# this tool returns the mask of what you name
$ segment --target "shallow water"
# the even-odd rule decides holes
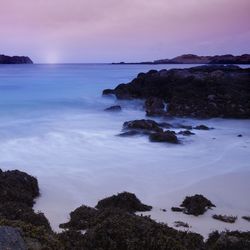
[[[229,208],[236,213],[250,213],[250,204],[248,192],[250,187],[245,181],[235,183],[237,202],[228,195],[228,186],[214,190],[213,185],[205,189],[203,184],[215,177],[222,176],[232,173],[247,173],[243,176],[248,176],[250,169],[250,120],[233,120],[213,119],[200,121],[192,119],[174,119],[170,121],[194,125],[203,123],[216,129],[209,131],[196,131],[196,135],[186,138],[182,137],[182,145],[175,145],[150,143],[146,137],[122,138],[116,136],[121,130],[124,121],[145,117],[142,107],[142,102],[138,101],[127,102],[101,96],[102,90],[106,88],[112,88],[121,83],[130,81],[140,72],[144,72],[153,68],[157,69],[177,67],[189,67],[189,65],[91,65],[83,64],[73,65],[0,65],[0,169],[19,169],[38,177],[41,190],[41,197],[37,200],[36,209],[43,211],[50,220],[53,228],[57,229],[59,223],[65,222],[70,211],[82,204],[94,206],[98,200],[104,197],[124,190],[133,192],[145,202],[157,207],[165,207],[177,202],[174,197],[179,192],[185,196],[195,186],[195,190],[208,194],[214,202],[223,208]],[[123,107],[123,111],[119,113],[104,113],[103,109],[117,103]],[[236,137],[240,133],[244,137]],[[249,227],[245,223],[242,228]]]

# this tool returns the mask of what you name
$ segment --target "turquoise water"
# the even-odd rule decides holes
[[[113,98],[102,97],[102,90],[108,88],[114,88],[117,84],[129,82],[140,72],[145,72],[153,68],[157,69],[177,67],[190,67],[190,65],[117,65],[93,64],[66,64],[62,65],[0,65],[0,169],[19,169],[27,172],[37,177],[41,191],[41,197],[37,200],[36,209],[43,211],[49,218],[54,228],[66,220],[70,211],[82,204],[93,206],[101,198],[124,190],[134,192],[146,203],[157,206],[168,206],[172,200],[168,197],[167,193],[193,185],[204,179],[228,173],[234,171],[249,171],[250,121],[213,119],[202,121],[187,119],[174,119],[178,122],[194,125],[202,123],[217,128],[208,132],[197,131],[195,136],[188,138],[181,138],[183,145],[166,145],[150,143],[146,137],[122,138],[116,136],[121,130],[123,122],[134,119],[145,118],[142,101],[118,101]],[[221,191],[209,193],[211,198],[216,204],[222,202],[222,206],[228,205],[231,201],[224,200],[225,194]],[[123,111],[119,113],[103,112],[104,109],[115,104],[122,105]],[[250,210],[250,204],[243,203],[247,199],[242,199],[243,204],[238,200],[236,209]],[[239,197],[243,195],[246,188],[239,191]],[[243,138],[238,138],[236,134],[243,134]]]

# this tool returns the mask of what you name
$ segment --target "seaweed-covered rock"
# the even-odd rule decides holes
[[[70,228],[76,230],[84,230],[90,227],[91,223],[95,217],[99,214],[99,211],[97,209],[83,205],[81,206],[70,213],[70,221],[67,223],[60,224],[60,227],[63,228]]]
[[[27,247],[27,249],[36,250],[62,250],[64,249],[62,244],[60,243],[56,234],[50,230],[49,230],[42,226],[37,226],[17,220],[18,221],[13,221],[2,219],[0,219],[0,226],[7,226],[20,229],[20,233]]]
[[[215,214],[211,217],[213,218],[217,220],[218,220],[228,223],[235,223],[236,219],[237,221],[237,216],[233,216],[221,215],[217,215]]]
[[[27,247],[20,233],[20,231],[19,229],[7,226],[0,226],[0,249],[5,250],[27,250]]]
[[[1,203],[9,201],[20,202],[25,203],[29,206],[32,206],[34,202],[34,198],[38,196],[39,195],[39,191],[37,179],[23,172],[17,170],[2,172],[4,171],[0,170],[0,201]]]
[[[159,132],[163,132],[163,129],[158,126],[160,125],[156,122],[152,120],[148,120],[142,119],[143,120],[138,120],[128,121],[123,124],[123,128],[126,129],[132,129],[145,130]]]
[[[105,109],[105,111],[109,111],[116,112],[123,110],[122,109],[120,105],[114,105],[116,106],[112,106]]]
[[[97,205],[96,204],[96,208],[100,209],[111,208],[115,208],[124,209],[125,211],[132,212],[145,211],[149,211],[153,208],[152,207],[144,204],[135,196],[135,194],[127,192],[123,192],[116,195],[111,196],[99,201]]]
[[[194,233],[184,232],[180,232],[163,224],[158,223],[152,220],[148,217],[140,216],[129,213],[123,210],[111,208],[109,209],[100,210],[100,212],[93,222],[83,235],[78,232],[71,230],[59,234],[59,237],[67,249],[77,249],[92,250],[96,249],[107,250],[130,250],[134,249],[139,250],[166,250],[170,249],[183,250],[187,250],[191,249],[195,250],[199,250],[203,249],[204,245],[202,236]]]
[[[151,142],[166,142],[175,144],[179,143],[178,139],[174,131],[166,130],[168,131],[154,133],[150,134],[149,138]]]
[[[7,202],[5,203],[1,203],[0,206],[0,219],[15,220],[20,220],[26,223],[31,224],[35,226],[42,226],[49,230],[51,230],[50,224],[44,214],[40,212],[39,213],[35,213],[33,209],[24,203],[11,202]]]
[[[206,250],[249,250],[250,248],[250,232],[244,232],[234,231],[230,232],[228,231],[219,233],[217,230],[209,235],[209,237],[206,243]]]
[[[193,196],[187,196],[184,200],[180,206],[185,208],[184,211],[187,214],[191,214],[196,216],[201,215],[205,213],[207,209],[210,209],[215,206],[213,203],[202,195],[198,194],[197,194]]]
[[[155,97],[150,97],[146,99],[145,103],[145,107],[147,116],[151,116],[162,115],[164,114],[164,107],[165,107],[163,99]]]

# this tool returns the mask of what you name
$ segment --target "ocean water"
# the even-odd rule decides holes
[[[142,101],[119,101],[111,97],[102,97],[102,89],[113,88],[120,83],[125,83],[131,80],[140,72],[145,72],[153,68],[157,69],[179,67],[189,67],[189,65],[116,65],[94,64],[65,64],[63,65],[0,65],[0,168],[4,170],[11,169],[19,169],[37,177],[42,195],[37,200],[35,209],[44,212],[49,219],[54,229],[58,230],[58,224],[67,221],[69,212],[82,204],[93,206],[102,198],[123,191],[134,192],[141,200],[158,208],[170,206],[189,193],[187,190],[195,185],[197,192],[204,192],[223,208],[229,208],[236,213],[250,213],[250,202],[247,198],[250,186],[241,179],[235,185],[237,200],[231,199],[227,187],[214,189],[214,184],[208,189],[201,183],[206,183],[207,188],[209,180],[217,178],[221,182],[220,176],[226,176],[233,173],[250,177],[250,120],[237,120],[211,119],[207,120],[185,119],[173,119],[166,122],[175,122],[193,125],[204,124],[216,128],[210,131],[196,131],[194,137],[181,137],[182,145],[175,145],[150,143],[146,137],[121,138],[115,135],[120,133],[124,121],[145,118]],[[123,111],[119,113],[113,113],[102,111],[108,107],[117,104],[122,105]],[[236,137],[240,133],[244,137]],[[174,193],[182,193],[175,197]]]

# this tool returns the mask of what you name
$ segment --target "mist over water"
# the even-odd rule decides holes
[[[19,169],[37,177],[41,191],[41,197],[37,200],[36,209],[44,212],[51,222],[54,228],[67,219],[69,212],[82,204],[94,206],[98,200],[112,194],[126,190],[134,193],[145,202],[157,207],[166,206],[174,202],[168,198],[176,191],[184,189],[214,176],[222,176],[233,172],[249,174],[250,150],[250,120],[233,120],[213,119],[200,121],[192,119],[173,119],[166,122],[175,122],[191,125],[205,124],[216,129],[209,131],[195,131],[196,135],[190,137],[182,138],[182,145],[177,145],[150,143],[147,137],[123,138],[116,136],[121,131],[123,122],[130,120],[145,118],[145,113],[142,109],[143,103],[139,101],[118,101],[113,98],[102,97],[102,89],[113,88],[120,83],[126,83],[133,79],[139,72],[145,72],[153,68],[157,69],[177,67],[187,67],[191,65],[110,65],[67,64],[63,65],[4,65],[0,67],[0,169]],[[244,199],[245,193],[241,191],[248,187],[244,186],[238,190],[244,198],[235,206],[226,199],[224,194],[216,191],[208,192],[220,206],[228,206],[238,211],[250,211],[250,203]],[[123,111],[119,113],[103,112],[104,109],[115,104],[122,105]],[[243,133],[242,139],[236,136]]]

